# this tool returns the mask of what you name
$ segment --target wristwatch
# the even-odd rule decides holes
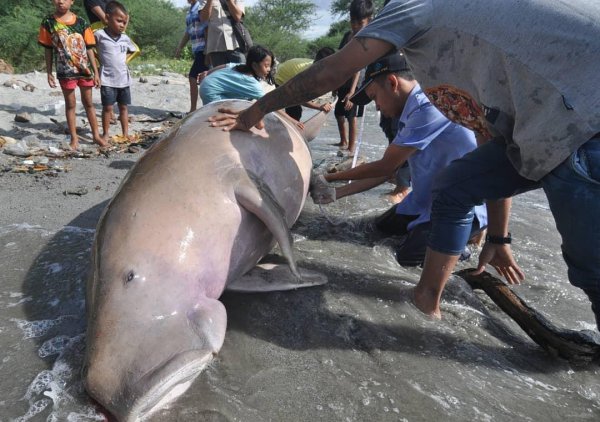
[[[488,233],[486,236],[485,241],[489,243],[502,245],[507,244],[511,244],[512,240],[511,234],[509,231],[506,237],[490,235]]]

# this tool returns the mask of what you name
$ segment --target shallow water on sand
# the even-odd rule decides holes
[[[151,421],[366,421],[422,421],[437,420],[514,421],[598,420],[600,416],[600,369],[596,366],[578,367],[552,357],[536,345],[481,292],[473,292],[465,282],[453,276],[445,292],[440,323],[428,320],[410,304],[410,289],[417,281],[421,270],[398,267],[393,256],[394,238],[382,239],[370,227],[370,220],[390,206],[384,195],[392,186],[388,185],[320,208],[309,199],[293,230],[297,257],[301,265],[328,274],[328,285],[291,292],[256,294],[227,293],[221,298],[227,309],[229,322],[225,343],[218,357],[177,402],[154,416]],[[37,421],[82,421],[105,420],[83,392],[79,373],[85,344],[84,283],[94,231],[69,226],[54,232],[25,224],[0,227],[0,392],[0,420]],[[515,239],[514,252],[528,279],[516,291],[558,326],[579,329],[595,329],[586,297],[568,283],[558,237],[543,193],[536,190],[514,200],[511,230]],[[332,116],[311,147],[315,165],[322,170],[336,161],[337,130]],[[369,108],[360,152],[370,160],[380,157],[387,143],[378,128],[375,111]],[[476,266],[477,250],[472,259],[461,267]]]

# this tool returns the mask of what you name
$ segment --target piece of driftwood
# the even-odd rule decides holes
[[[486,272],[479,275],[472,275],[473,269],[466,269],[454,273],[462,278],[474,289],[482,290],[509,316],[526,332],[529,337],[551,354],[571,361],[584,362],[598,361],[600,357],[600,336],[596,331],[585,330],[581,331],[558,328],[540,313],[525,303],[506,283]]]

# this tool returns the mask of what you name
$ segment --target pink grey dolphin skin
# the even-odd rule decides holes
[[[288,120],[273,113],[265,117],[265,130],[225,132],[209,126],[207,120],[219,107],[246,108],[249,102],[234,100],[210,104],[188,116],[164,139],[152,146],[130,171],[100,218],[93,247],[92,269],[87,288],[87,347],[83,373],[84,384],[89,394],[119,421],[141,421],[183,393],[223,345],[227,321],[226,310],[218,299],[226,288],[257,291],[282,290],[323,284],[328,280],[320,274],[297,268],[292,255],[290,228],[300,214],[307,194],[312,164],[304,133]],[[276,276],[263,279],[259,276],[273,267],[267,266],[259,271],[250,271],[274,246],[276,241],[290,266],[275,266]],[[308,121],[304,132],[314,136],[325,119],[322,115]]]

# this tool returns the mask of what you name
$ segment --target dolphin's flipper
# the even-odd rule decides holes
[[[297,268],[292,249],[292,237],[283,210],[274,197],[270,189],[256,177],[244,172],[244,175],[240,175],[234,191],[236,199],[241,206],[249,212],[253,214],[263,222],[276,239],[283,254],[287,259],[291,272],[298,279],[302,278]]]
[[[201,297],[194,310],[187,314],[189,325],[196,333],[198,336],[200,348],[215,355],[220,349],[224,341],[227,323],[227,314],[224,306],[219,300],[205,297]]]
[[[227,290],[241,292],[262,292],[291,290],[299,288],[316,286],[324,284],[328,281],[326,276],[315,271],[299,268],[301,279],[300,281],[292,273],[289,265],[275,262],[268,262],[264,260],[243,276],[231,282],[227,285]]]

